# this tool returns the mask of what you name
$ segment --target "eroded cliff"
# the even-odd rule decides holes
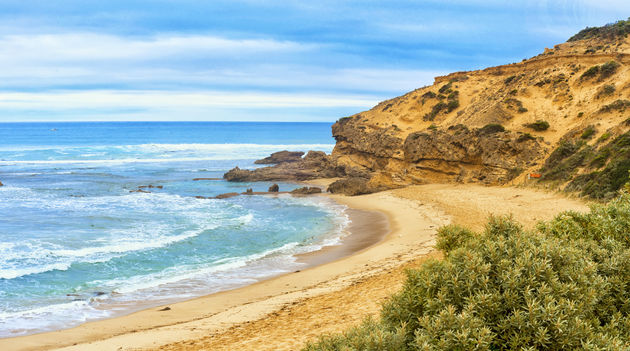
[[[598,173],[604,173],[615,162],[615,171],[626,179],[630,161],[624,163],[625,148],[610,146],[611,140],[619,140],[630,131],[626,110],[630,108],[630,45],[625,32],[612,32],[603,27],[600,32],[594,31],[573,37],[571,41],[559,45],[523,62],[468,72],[459,72],[436,78],[434,84],[381,103],[370,110],[340,119],[331,129],[337,142],[331,157],[337,166],[370,173],[369,182],[376,187],[382,187],[431,182],[479,182],[488,184],[523,183],[530,173],[542,173],[541,182],[552,182],[557,187],[583,191],[576,179],[591,179]],[[566,170],[551,178],[549,159],[552,155],[559,160],[553,166],[564,165]],[[569,144],[574,145],[573,153],[564,157],[558,156],[558,150]],[[562,161],[583,149],[581,159],[568,165]]]

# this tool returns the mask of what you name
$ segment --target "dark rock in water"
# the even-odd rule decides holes
[[[330,184],[327,190],[334,194],[342,194],[351,196],[371,193],[376,192],[381,190],[372,188],[369,184],[369,180],[366,178],[356,177],[351,178],[341,179]]]
[[[138,186],[138,189],[153,188],[159,189],[163,189],[163,186],[159,185],[157,186],[155,186],[151,184],[150,185]]]
[[[95,296],[102,296],[107,294],[106,292],[98,291],[97,291],[92,294]]]
[[[224,199],[232,197],[238,196],[241,194],[234,192],[230,192],[232,193],[226,193],[218,195],[213,198],[217,199]]]
[[[309,151],[306,156],[295,162],[284,162],[273,166],[260,168],[253,170],[246,170],[236,167],[224,174],[223,178],[228,181],[235,182],[268,181],[301,181],[319,178],[330,178],[340,176],[346,176],[348,172],[345,168],[336,166],[331,157],[322,152],[314,151]]]
[[[5,185],[1,182],[0,181],[0,186],[4,186]]]
[[[208,199],[208,197],[200,196],[195,196],[195,198],[200,199]]]
[[[131,190],[128,192],[132,193],[136,192],[137,193],[152,193],[149,191],[147,191],[140,189],[136,190]]]
[[[160,311],[169,311],[172,309],[169,307],[164,307],[164,308],[157,310]]]
[[[254,193],[252,188],[249,188],[242,194],[247,195],[253,195]]]
[[[193,181],[208,180],[224,180],[221,178],[193,178]]]
[[[268,192],[279,192],[279,188],[278,184],[274,184],[268,188]]]
[[[268,157],[258,160],[253,163],[258,164],[276,164],[288,162],[296,162],[301,161],[304,154],[305,153],[300,151],[294,152],[285,150],[273,153]]]
[[[300,194],[304,195],[321,193],[322,192],[321,188],[317,187],[301,187],[303,188],[298,188],[291,191],[290,193],[293,194]]]

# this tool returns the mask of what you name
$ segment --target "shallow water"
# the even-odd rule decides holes
[[[333,146],[328,123],[68,123],[52,124],[0,124],[0,179],[5,185],[0,192],[0,338],[69,327],[86,321],[134,311],[139,308],[189,298],[248,284],[257,280],[299,268],[292,254],[316,250],[325,244],[336,242],[344,234],[348,221],[344,207],[319,197],[295,198],[288,196],[244,196],[221,200],[194,198],[235,191],[241,192],[250,187],[263,192],[271,183],[229,183],[219,180],[192,181],[193,178],[217,178],[234,166],[254,168],[253,161],[279,150],[319,150],[330,152]],[[147,184],[163,187],[150,189],[151,193],[129,192]],[[280,183],[281,190],[290,190],[297,185]]]

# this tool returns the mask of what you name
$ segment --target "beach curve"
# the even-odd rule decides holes
[[[487,187],[472,185],[433,184],[416,186],[356,197],[331,196],[335,201],[356,209],[383,212],[389,220],[390,232],[385,239],[348,257],[297,272],[284,275],[241,288],[169,305],[170,310],[162,311],[158,307],[117,318],[87,323],[73,329],[0,340],[0,348],[10,350],[118,350],[158,349],[177,350],[217,349],[294,349],[320,333],[340,330],[361,320],[364,315],[376,312],[382,300],[401,284],[403,268],[432,252],[435,232],[438,227],[451,222],[478,227],[490,213],[510,213],[527,225],[533,225],[536,221],[549,218],[561,210],[587,211],[587,207],[583,202],[558,195],[527,189]],[[360,295],[352,300],[364,299],[366,308],[356,313],[356,317],[340,319],[332,307],[319,309],[323,313],[309,316],[308,321],[293,317],[292,329],[272,328],[258,329],[248,338],[243,338],[243,331],[262,323],[266,325],[280,319],[283,313],[291,313],[292,308],[321,304],[322,299],[342,307],[354,290],[369,285],[379,296]],[[300,326],[309,325],[307,334],[298,332]],[[333,309],[333,322],[325,312]],[[326,298],[334,295],[332,302]]]

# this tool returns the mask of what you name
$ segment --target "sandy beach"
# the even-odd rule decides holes
[[[431,184],[414,186],[356,197],[330,196],[334,200],[360,212],[353,216],[354,233],[369,233],[363,236],[350,235],[342,246],[330,247],[317,254],[304,255],[298,258],[314,266],[241,288],[170,305],[142,311],[121,317],[87,323],[71,329],[0,340],[0,350],[284,350],[296,350],[323,333],[339,331],[359,322],[366,316],[376,314],[382,302],[402,285],[405,268],[416,266],[428,258],[440,256],[433,248],[437,228],[448,223],[456,223],[480,230],[489,214],[511,214],[528,228],[565,210],[588,211],[588,206],[582,201],[531,189],[445,184]]]

